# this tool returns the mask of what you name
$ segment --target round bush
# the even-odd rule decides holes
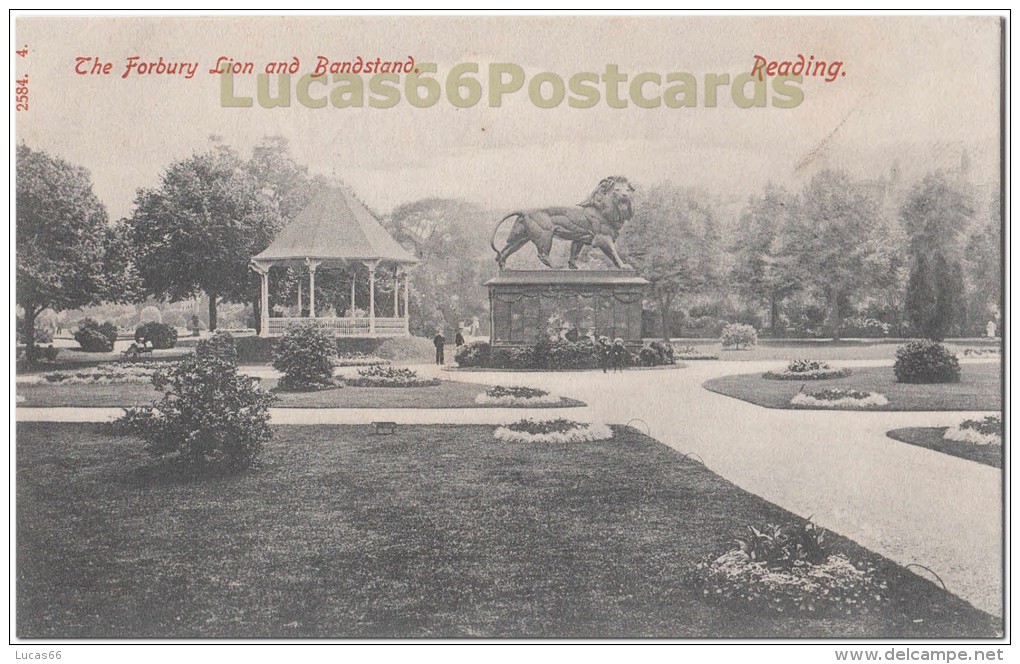
[[[170,366],[157,370],[152,377],[153,385],[164,395],[151,406],[125,409],[125,415],[116,422],[122,429],[141,435],[146,443],[146,449],[155,456],[173,459],[189,471],[217,468],[236,471],[255,466],[263,445],[273,436],[269,424],[269,408],[274,402],[274,397],[258,388],[258,379],[238,374],[236,366],[216,356],[196,353]]]
[[[334,362],[336,355],[336,348],[333,338],[313,325],[291,326],[283,336],[278,339],[274,349],[273,367],[284,374],[279,383],[280,388],[289,391],[308,391],[328,388],[336,385],[333,376]]]
[[[140,344],[151,344],[153,349],[169,349],[175,347],[178,339],[176,328],[160,322],[153,321],[137,326],[134,336],[135,341]]]
[[[84,318],[79,322],[78,329],[74,334],[74,338],[84,352],[107,352],[112,351],[113,345],[117,338],[117,328],[111,323],[105,323],[101,325],[92,318]]]
[[[488,366],[491,348],[489,342],[477,341],[463,345],[456,352],[455,359],[459,367],[484,367]]]
[[[755,346],[757,342],[757,333],[754,327],[750,325],[737,323],[726,325],[722,332],[721,343],[723,347],[748,348]]]
[[[930,340],[921,340],[911,342],[897,349],[894,372],[898,381],[904,383],[926,384],[959,382],[961,371],[957,357],[941,344]]]
[[[233,336],[226,332],[217,332],[211,337],[201,341],[196,345],[195,355],[213,357],[234,366],[238,365],[238,355],[236,346]]]

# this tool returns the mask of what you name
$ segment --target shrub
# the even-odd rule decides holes
[[[236,471],[255,466],[263,446],[273,435],[269,426],[269,408],[276,399],[259,388],[257,379],[239,374],[236,366],[211,353],[196,353],[171,366],[157,370],[152,376],[152,383],[163,395],[151,406],[127,409],[117,423],[120,428],[140,435],[145,441],[147,450],[156,457],[168,458],[192,471],[214,468]]]
[[[485,367],[489,365],[491,348],[489,342],[477,341],[462,345],[457,351],[455,357],[458,366],[463,367]]]
[[[732,323],[723,328],[721,339],[722,346],[729,348],[749,348],[755,346],[757,342],[757,333],[754,327],[744,324],[736,323]]]
[[[134,334],[135,342],[141,344],[150,344],[153,349],[169,349],[176,346],[178,336],[176,328],[166,324],[156,321],[151,321],[143,324],[137,327]]]
[[[928,340],[917,340],[909,343],[897,349],[894,372],[898,381],[904,383],[915,383],[922,384],[959,382],[961,373],[958,358],[944,346],[936,342]]]
[[[59,353],[58,349],[51,345],[46,346],[36,346],[26,347],[24,351],[24,357],[29,363],[36,364],[50,364],[55,362]]]
[[[650,367],[668,365],[672,365],[676,363],[674,349],[671,343],[657,340],[642,347],[638,354],[638,362],[641,366]]]
[[[534,348],[530,346],[510,346],[508,347],[497,347],[491,348],[489,363],[492,368],[515,369],[527,369],[535,367],[535,357]]]
[[[84,318],[79,322],[78,329],[74,334],[74,338],[84,352],[109,352],[113,350],[113,345],[117,338],[116,326],[111,323],[100,324],[92,318]]]
[[[284,374],[279,383],[281,389],[289,391],[312,391],[336,386],[333,376],[334,362],[336,355],[336,347],[332,337],[313,325],[291,325],[283,336],[279,338],[274,348],[273,367]]]
[[[533,351],[533,358],[536,368],[559,370],[593,369],[599,366],[595,345],[589,337],[573,342],[561,339],[550,341],[541,338],[535,345]],[[630,353],[626,359],[630,360]]]
[[[358,369],[358,376],[347,381],[351,386],[368,387],[429,387],[439,385],[439,380],[434,378],[430,379],[420,377],[417,372],[412,369],[375,365]]]
[[[232,335],[226,332],[217,331],[212,337],[201,341],[197,344],[194,353],[196,356],[211,357],[215,358],[237,367],[238,361],[238,353],[235,341]]]

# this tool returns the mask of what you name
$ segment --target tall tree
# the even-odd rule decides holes
[[[961,254],[961,241],[973,213],[972,204],[966,186],[962,181],[951,180],[941,172],[927,174],[911,191],[901,210],[901,217],[909,239],[909,250],[912,261],[906,301],[907,314],[917,330],[926,337],[940,341],[950,333],[958,331],[964,315],[964,284]]]
[[[1002,238],[1001,207],[999,195],[996,194],[990,204],[988,215],[973,230],[968,240],[965,254],[966,260],[968,315],[969,322],[974,325],[983,325],[998,311],[1001,300],[1002,268]]]
[[[741,214],[732,248],[734,260],[731,279],[737,291],[747,297],[761,301],[768,307],[771,333],[776,334],[780,302],[799,287],[790,256],[785,250],[785,240],[793,219],[797,214],[797,198],[781,187],[769,184],[763,194],[752,196],[748,205]]]
[[[140,275],[148,291],[158,298],[174,301],[190,298],[202,291],[209,297],[209,329],[216,329],[216,309],[219,298],[234,302],[244,302],[250,299],[250,278],[248,264],[250,258],[268,245],[281,227],[282,221],[278,206],[271,201],[234,151],[220,144],[215,144],[208,150],[172,164],[164,174],[158,189],[139,189],[135,202],[136,208],[130,222]]]
[[[720,279],[718,238],[713,210],[701,201],[701,197],[695,192],[676,186],[669,182],[661,182],[645,192],[640,192],[635,204],[636,213],[623,229],[619,244],[626,259],[632,262],[639,274],[650,282],[660,318],[661,333],[664,338],[668,337],[672,328],[671,322],[679,301],[683,296],[704,292],[718,285]]]
[[[25,311],[26,342],[31,348],[35,346],[34,332],[36,316],[44,309],[65,310],[124,298],[124,260],[108,249],[118,233],[108,226],[106,209],[93,192],[89,171],[20,143],[16,150],[16,301]]]
[[[794,218],[787,235],[786,251],[791,258],[797,281],[813,288],[823,297],[828,309],[827,326],[833,338],[839,339],[844,309],[852,296],[887,279],[891,273],[890,255],[881,242],[883,224],[876,196],[864,183],[854,180],[842,171],[826,170],[815,175],[802,192],[800,205],[801,213]]]
[[[428,198],[398,206],[385,221],[385,225],[394,238],[415,255],[422,262],[414,269],[411,308],[411,323],[416,333],[432,335],[437,328],[450,329],[458,322],[474,317],[484,317],[486,310],[486,295],[482,283],[495,271],[485,233],[479,231],[479,222],[487,217],[480,207],[464,200]]]

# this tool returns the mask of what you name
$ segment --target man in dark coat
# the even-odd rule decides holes
[[[436,351],[435,361],[437,365],[442,365],[445,363],[444,354],[444,349],[445,339],[440,330],[438,330],[433,340]]]

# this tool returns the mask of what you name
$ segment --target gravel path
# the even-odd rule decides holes
[[[838,412],[767,409],[702,389],[701,384],[713,377],[779,368],[783,362],[744,362],[704,361],[676,371],[630,371],[617,374],[445,372],[433,366],[416,367],[424,374],[479,383],[532,386],[586,401],[589,407],[569,410],[570,418],[632,424],[681,452],[696,454],[714,471],[747,490],[853,540],[903,565],[915,563],[931,568],[944,580],[948,590],[991,614],[1002,616],[1002,473],[997,469],[896,441],[884,435],[890,429],[912,426],[948,426],[976,413],[948,412]],[[555,417],[557,413],[542,409],[272,409],[273,422],[278,424],[359,423],[386,420],[402,423],[501,423],[528,416]],[[121,414],[118,408],[17,408],[17,421],[107,421]],[[889,361],[851,361],[834,363],[843,366],[882,366]]]

